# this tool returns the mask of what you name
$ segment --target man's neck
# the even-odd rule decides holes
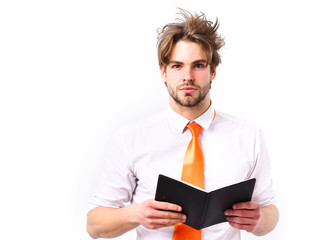
[[[204,101],[200,103],[196,106],[192,107],[185,107],[180,105],[174,101],[170,100],[170,107],[178,114],[191,121],[195,120],[196,119],[209,109],[209,108],[211,104],[211,100],[210,100],[207,102]]]

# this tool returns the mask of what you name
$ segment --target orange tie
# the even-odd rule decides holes
[[[187,124],[187,128],[192,132],[192,138],[188,146],[185,157],[183,167],[181,180],[192,184],[201,188],[205,187],[204,186],[204,170],[203,157],[201,147],[198,138],[202,128],[201,126],[195,123]],[[201,240],[201,230],[197,230],[188,226],[184,224],[176,224],[174,229],[173,240]]]

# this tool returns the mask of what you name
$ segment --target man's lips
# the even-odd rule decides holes
[[[179,91],[181,91],[186,94],[190,94],[196,91],[198,89],[191,87],[183,87],[179,89],[181,90]]]

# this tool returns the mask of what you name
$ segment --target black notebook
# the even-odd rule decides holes
[[[256,180],[255,178],[222,188],[216,190],[211,192],[206,192],[206,191],[191,185],[168,177],[163,175],[159,175],[155,199],[157,201],[167,202],[176,204],[182,207],[182,211],[187,217],[185,224],[198,230],[216,224],[227,221],[224,212],[227,209],[232,209],[232,205],[237,203],[251,201],[252,196]]]

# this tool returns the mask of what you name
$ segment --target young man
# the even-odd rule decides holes
[[[138,240],[153,239],[240,239],[240,229],[245,230],[256,235],[264,235],[274,229],[278,220],[278,211],[274,204],[274,194],[272,189],[269,158],[261,131],[252,125],[215,110],[210,99],[211,82],[215,79],[216,68],[221,61],[218,51],[224,44],[223,40],[217,33],[218,24],[207,21],[203,14],[193,15],[185,11],[181,11],[183,18],[180,22],[166,25],[160,33],[158,41],[158,53],[161,75],[169,93],[169,108],[150,117],[130,123],[114,135],[106,149],[106,167],[96,195],[92,199],[87,221],[87,230],[93,238],[110,238],[119,236],[126,232],[136,228]],[[202,187],[209,191],[242,181],[251,178],[256,178],[256,185],[251,202],[240,203],[225,211],[228,222],[215,225],[198,231],[190,229],[177,230],[187,218],[181,212],[181,207],[173,204],[153,200],[155,193],[158,175],[163,174],[176,179],[183,178],[184,172],[193,166],[186,164],[185,156],[187,147],[193,137],[189,129],[190,123],[198,126],[200,133],[198,139],[202,153],[201,158],[202,174],[191,173],[191,177],[200,177]],[[182,231],[180,237],[178,231]],[[132,204],[125,206],[128,202]]]

